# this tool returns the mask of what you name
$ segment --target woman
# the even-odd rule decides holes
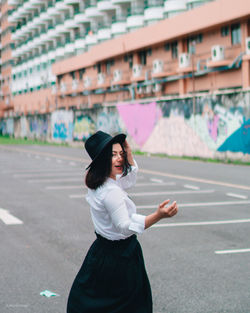
[[[170,200],[162,202],[155,212],[147,216],[137,214],[135,205],[124,190],[135,184],[138,168],[124,134],[120,134],[113,137],[106,133],[99,131],[86,140],[85,147],[92,160],[91,164],[87,167],[86,184],[89,190],[86,198],[90,206],[91,215],[97,238],[90,248],[80,270],[73,283],[68,300],[67,313],[152,313],[152,298],[150,285],[145,268],[142,251],[136,236],[163,218],[175,215],[178,209],[176,202],[166,207]]]

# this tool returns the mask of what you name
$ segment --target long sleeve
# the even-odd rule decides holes
[[[127,189],[135,185],[137,177],[138,167],[138,166],[135,160],[134,161],[135,165],[131,167],[131,172],[129,172],[126,176],[118,178],[117,181],[118,185],[121,186],[122,189]]]
[[[125,196],[123,192],[120,188],[116,188],[108,192],[104,200],[104,205],[108,212],[110,216],[111,220],[113,224],[121,234],[127,236],[131,235],[135,233],[142,233],[145,228],[145,216],[135,213],[130,216],[127,209],[126,204]]]

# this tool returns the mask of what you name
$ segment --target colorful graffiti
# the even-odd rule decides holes
[[[122,131],[120,118],[119,115],[119,114],[112,112],[104,112],[106,111],[99,113],[97,120],[97,130],[101,130],[108,133],[113,134],[118,133]]]
[[[226,151],[239,152],[250,154],[250,119],[247,120],[247,121],[242,124],[240,128],[235,131],[231,136],[227,138],[223,144],[218,148],[218,151],[222,152]]]
[[[85,141],[89,136],[95,132],[96,128],[94,123],[90,116],[86,115],[82,116],[79,116],[75,118],[74,125],[73,136],[74,140],[80,140]]]
[[[111,134],[126,132],[132,148],[151,153],[165,153],[169,155],[180,155],[207,157],[213,157],[216,151],[222,152],[229,151],[250,154],[250,120],[249,95],[236,96],[228,95],[209,97],[210,96],[196,98],[194,103],[192,98],[146,103],[137,103],[119,104],[108,107],[95,107],[79,111],[66,111],[60,110],[47,115],[7,118],[0,120],[0,134],[7,134],[22,137],[45,139],[51,139],[55,141],[68,141],[77,140],[84,141],[97,130],[102,130]]]
[[[118,104],[117,109],[124,123],[129,134],[141,148],[147,140],[151,134],[160,117],[162,116],[162,112],[157,108],[156,101],[151,103],[143,104],[138,103],[134,104]]]
[[[51,118],[52,139],[56,141],[72,141],[73,137],[73,111],[56,111],[52,113]]]

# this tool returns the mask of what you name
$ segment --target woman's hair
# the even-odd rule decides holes
[[[88,188],[93,189],[95,190],[103,184],[109,176],[111,172],[112,158],[112,146],[113,144],[118,143],[120,144],[124,153],[123,156],[124,157],[123,174],[122,176],[126,176],[131,169],[131,166],[128,162],[124,147],[122,143],[118,142],[113,142],[112,145],[109,145],[103,150],[101,154],[93,163],[89,169],[86,175],[85,182]]]

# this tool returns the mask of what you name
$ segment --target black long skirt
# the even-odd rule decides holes
[[[75,279],[71,288],[68,300],[67,309],[67,313],[152,313],[152,297],[150,285],[146,271],[141,247],[135,235],[124,240],[112,241],[105,239],[97,234],[97,238],[89,249],[82,266]]]

